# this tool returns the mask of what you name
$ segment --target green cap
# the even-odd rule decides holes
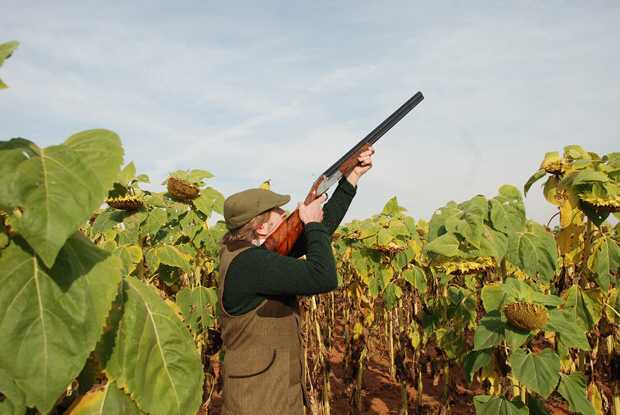
[[[278,194],[269,190],[259,188],[255,188],[236,193],[228,197],[224,202],[224,216],[227,228],[232,231],[248,223],[250,220],[264,212],[276,207],[282,206],[290,201],[290,196]]]

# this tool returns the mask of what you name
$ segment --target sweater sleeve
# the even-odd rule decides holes
[[[265,249],[251,249],[239,255],[229,268],[225,293],[235,298],[235,290],[246,298],[260,296],[299,295],[310,295],[327,292],[337,288],[337,278],[335,262],[331,249],[330,236],[322,223],[309,223],[305,228],[304,232],[308,242],[308,252],[305,260],[280,255]],[[237,281],[236,287],[228,286],[233,279]],[[234,299],[230,297],[230,302],[235,303]],[[230,308],[234,308],[234,304],[230,304]]]
[[[326,228],[329,235],[332,235],[342,221],[356,193],[356,187],[351,184],[344,176],[339,183],[331,198],[325,204],[323,208],[324,216],[322,223]],[[294,246],[289,256],[297,258],[307,254],[307,239],[303,233]]]

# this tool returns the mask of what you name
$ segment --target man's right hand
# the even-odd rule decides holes
[[[308,205],[301,203],[298,206],[299,213],[301,221],[305,224],[313,222],[322,222],[323,218],[323,212],[322,205],[327,199],[327,195],[323,194]]]

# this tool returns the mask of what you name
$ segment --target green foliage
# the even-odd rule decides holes
[[[560,348],[562,350],[567,350],[570,348],[577,348],[586,351],[590,351],[591,349],[586,336],[586,329],[582,322],[576,318],[576,315],[568,310],[561,310],[551,310],[549,313],[549,320],[545,329],[545,330],[554,331],[558,335]]]
[[[512,372],[520,382],[527,386],[528,389],[537,393],[546,398],[554,391],[558,383],[559,378],[560,362],[558,355],[549,349],[545,349],[539,353],[531,353],[519,348],[513,351],[510,357],[510,364],[512,368]]]
[[[60,395],[73,378],[77,376],[102,333],[105,320],[116,293],[120,277],[120,260],[101,251],[77,233],[66,242],[52,268],[46,267],[39,258],[17,241],[13,243],[0,254],[0,284],[3,288],[0,293],[0,365],[23,394],[26,406],[35,406],[44,413],[49,412]],[[21,396],[11,395],[11,390],[2,390],[16,403],[22,403]]]
[[[477,415],[525,415],[529,414],[528,408],[524,406],[522,402],[518,399],[510,401],[502,397],[484,395],[474,396],[474,404]]]
[[[114,415],[118,414],[129,415],[138,415],[143,414],[136,405],[135,402],[118,388],[115,382],[108,382],[105,386],[93,389],[81,397],[77,403],[71,409],[67,415]]]
[[[204,184],[204,179],[208,179],[214,177],[214,175],[208,171],[199,169],[194,169],[190,170],[177,170],[170,173],[170,176],[186,181],[201,188]]]
[[[561,374],[561,379],[558,391],[569,404],[570,411],[579,413],[585,415],[594,415],[595,412],[591,402],[588,399],[586,395],[586,381],[584,375],[580,373],[574,373],[570,375]]]
[[[112,132],[104,130],[89,130],[69,137],[64,144],[41,148],[26,140],[14,139],[8,142],[0,142],[0,165],[3,165],[0,185],[4,190],[0,195],[0,208],[8,213],[8,222],[28,243],[47,266],[51,268],[58,253],[66,241],[80,225],[88,219],[93,211],[100,206],[118,173],[122,158],[123,151],[118,136]]]
[[[534,278],[539,278],[545,282],[550,282],[556,272],[557,266],[557,248],[552,234],[546,231],[540,225],[533,223],[529,223],[525,231],[515,233],[513,237],[509,239],[508,247],[507,260],[519,268],[524,272]]]
[[[213,287],[208,288],[200,286],[201,287],[190,288],[186,287],[181,289],[176,296],[176,300],[187,323],[194,334],[199,334],[204,332],[215,325],[215,310],[218,303],[217,290]]]
[[[504,338],[505,323],[501,319],[499,312],[491,312],[484,316],[480,321],[474,335],[474,351],[478,351],[490,348],[499,345]]]
[[[463,362],[463,367],[467,381],[472,384],[474,374],[480,369],[485,367],[491,363],[492,359],[492,348],[480,350],[475,350],[468,353]]]
[[[123,280],[121,289],[116,303],[122,315],[113,328],[106,336],[102,353],[106,372],[111,380],[117,381],[118,385],[132,395],[141,409],[149,413],[156,414],[180,414],[195,413],[201,402],[201,389],[203,378],[201,361],[188,330],[170,306],[163,301],[156,289],[133,277],[128,277]]]
[[[19,46],[19,42],[15,41],[8,41],[10,42],[0,43],[0,67],[2,66],[5,60],[11,57],[16,48]],[[4,89],[8,87],[7,86],[0,78],[0,89]]]
[[[224,195],[203,183],[214,175],[205,170],[182,170],[171,174],[202,188],[197,199],[176,201],[166,193],[140,189],[150,178],[137,174],[133,163],[122,166],[122,146],[114,133],[96,129],[74,135],[60,145],[42,148],[23,138],[0,143],[0,324],[0,392],[7,398],[0,403],[0,411],[23,414],[28,406],[48,413],[62,399],[72,381],[80,375],[77,402],[69,413],[195,413],[201,401],[204,376],[200,357],[218,325],[216,318],[219,242],[227,229],[221,221],[210,227],[207,220],[223,210]],[[345,315],[345,359],[365,359],[369,348],[366,337],[392,333],[388,340],[405,366],[434,350],[432,365],[443,366],[447,383],[453,366],[462,363],[467,382],[483,381],[484,394],[473,399],[477,414],[544,413],[543,403],[556,389],[573,411],[592,414],[593,408],[586,396],[584,370],[598,369],[588,340],[597,337],[602,316],[617,329],[620,302],[617,285],[620,263],[619,230],[602,222],[614,209],[619,193],[620,157],[616,152],[602,157],[576,146],[567,146],[563,155],[549,152],[524,189],[546,176],[544,196],[560,210],[560,226],[552,231],[527,219],[521,193],[511,185],[500,186],[496,197],[475,196],[463,202],[450,202],[436,211],[429,222],[412,219],[393,196],[379,214],[339,227],[333,242],[342,289],[332,298]],[[503,307],[516,301],[543,306],[550,319],[541,330],[521,331],[507,321]],[[142,200],[137,210],[127,211],[101,206],[106,197],[132,195]],[[331,336],[325,325],[333,323],[326,307],[330,299],[310,308],[314,314],[326,317],[309,331]],[[96,386],[102,369],[106,380]],[[512,381],[515,390],[501,389]],[[349,367],[362,367],[349,360]],[[418,359],[412,367],[423,367]]]

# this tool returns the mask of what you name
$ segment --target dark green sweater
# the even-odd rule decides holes
[[[305,225],[304,231],[289,256],[283,256],[268,250],[262,246],[249,248],[235,257],[229,266],[225,280],[223,301],[224,309],[232,315],[241,315],[257,307],[264,299],[275,298],[288,303],[293,302],[296,295],[310,295],[327,292],[337,288],[337,276],[335,262],[331,248],[331,236],[344,217],[356,192],[356,188],[343,177],[332,196],[324,206],[324,217],[322,223],[315,222]],[[305,260],[296,259],[303,255],[307,255]]]

